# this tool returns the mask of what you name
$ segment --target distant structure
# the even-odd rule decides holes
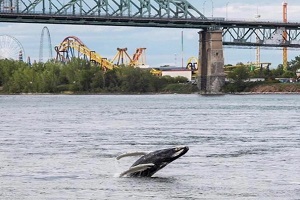
[[[147,66],[146,63],[146,48],[137,48],[135,53],[134,54],[131,62],[130,65],[143,68],[143,67]]]
[[[127,52],[127,48],[117,48],[117,53],[114,58],[113,58],[111,62],[114,63],[119,66],[120,65],[129,65],[132,61],[132,60]]]
[[[288,56],[287,47],[283,47],[283,67],[285,71],[287,69],[288,61]],[[289,22],[287,20],[287,5],[289,5],[285,2],[282,3],[283,9],[283,22],[285,23]],[[286,30],[284,30],[283,35],[283,42],[286,43],[287,41],[287,34]]]
[[[137,48],[136,51],[132,57],[132,59],[127,52],[127,48],[117,48],[117,52],[118,51],[114,58],[110,61],[118,66],[121,65],[128,65],[141,68],[148,67],[148,65],[146,65],[146,52],[145,54],[146,48]]]
[[[260,51],[260,46],[257,46],[256,49],[256,65],[259,66],[260,64],[260,56],[261,58]],[[258,8],[257,10],[257,14],[255,16],[255,20],[258,21],[260,20],[258,19],[262,16],[258,14]],[[260,40],[258,36],[259,32],[258,34],[259,30],[256,30],[256,34],[257,34],[256,38],[256,42],[259,43],[259,39]]]
[[[9,35],[0,35],[0,59],[11,59],[16,60],[23,61],[23,57],[25,56],[25,52],[23,47],[21,43],[14,37]]]
[[[5,11],[6,12],[14,12],[15,8],[16,10],[16,5],[18,4],[18,0],[2,0],[2,1],[0,0],[0,5],[1,9]]]
[[[39,58],[39,62],[43,62],[44,54],[43,56],[44,44],[44,33],[46,30],[48,41],[48,50],[49,52],[47,60],[51,59],[53,58],[52,53],[52,46],[50,33],[49,29],[45,26],[46,27],[43,27],[41,34],[40,43]]]
[[[31,59],[28,55],[27,62],[27,63],[30,67],[31,65]]]

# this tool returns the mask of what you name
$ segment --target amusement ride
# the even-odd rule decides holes
[[[9,35],[0,35],[0,59],[9,59],[18,60],[22,61],[24,56],[25,56],[25,52],[23,47],[21,43],[14,37]]]

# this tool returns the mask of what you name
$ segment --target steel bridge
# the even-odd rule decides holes
[[[0,0],[0,22],[31,23],[65,24],[88,25],[128,26],[143,27],[185,28],[198,29],[221,29],[223,33],[223,45],[257,46],[278,47],[287,47],[300,48],[300,23],[267,22],[263,21],[229,21],[222,18],[207,18],[196,8],[186,0],[65,0],[63,4],[61,0]],[[287,35],[285,39],[283,35]]]

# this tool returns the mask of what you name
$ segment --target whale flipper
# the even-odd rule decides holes
[[[189,149],[187,146],[179,146],[177,147],[176,147],[154,151],[149,153],[142,152],[138,152],[126,153],[121,155],[116,158],[118,160],[124,157],[133,156],[140,156],[140,158],[132,164],[130,168],[119,175],[119,177],[125,176],[132,177],[150,177],[170,163],[184,155]]]
[[[150,164],[143,164],[137,165],[133,167],[132,167],[128,170],[127,170],[119,175],[119,177],[125,176],[127,174],[135,173],[141,171],[143,171],[156,165],[152,163],[148,163]]]
[[[143,156],[149,154],[145,152],[130,152],[132,153],[128,153],[122,154],[116,157],[117,161],[118,160],[125,157],[134,156]]]

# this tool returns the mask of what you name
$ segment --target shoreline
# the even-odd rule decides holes
[[[0,96],[7,96],[12,95],[10,96],[19,95],[29,96],[40,95],[48,96],[51,95],[168,95],[172,94],[177,95],[183,94],[184,95],[192,95],[196,94],[204,96],[209,95],[213,95],[211,96],[218,95],[300,95],[300,92],[242,92],[230,93],[210,94],[200,94],[200,92],[188,93],[175,93],[169,92],[171,93],[0,93]]]
[[[0,95],[154,95],[177,94],[197,94],[205,96],[206,95],[271,95],[269,94],[278,95],[295,95],[300,94],[300,84],[290,83],[291,84],[281,83],[274,83],[272,84],[263,84],[257,85],[251,88],[248,88],[247,91],[237,92],[226,92],[215,94],[207,94],[203,93],[203,94],[199,91],[195,91],[197,90],[187,92],[181,91],[172,90],[161,92],[147,92],[143,93],[139,92],[87,92],[89,91],[83,92],[78,92],[68,91],[68,90],[57,93],[31,93],[33,92],[27,93],[7,93],[3,91],[3,87],[0,87]]]
[[[291,95],[300,94],[300,92],[241,92],[239,93],[233,93],[231,94],[238,95],[259,95],[263,94],[267,95],[276,94],[280,95],[284,94]]]

